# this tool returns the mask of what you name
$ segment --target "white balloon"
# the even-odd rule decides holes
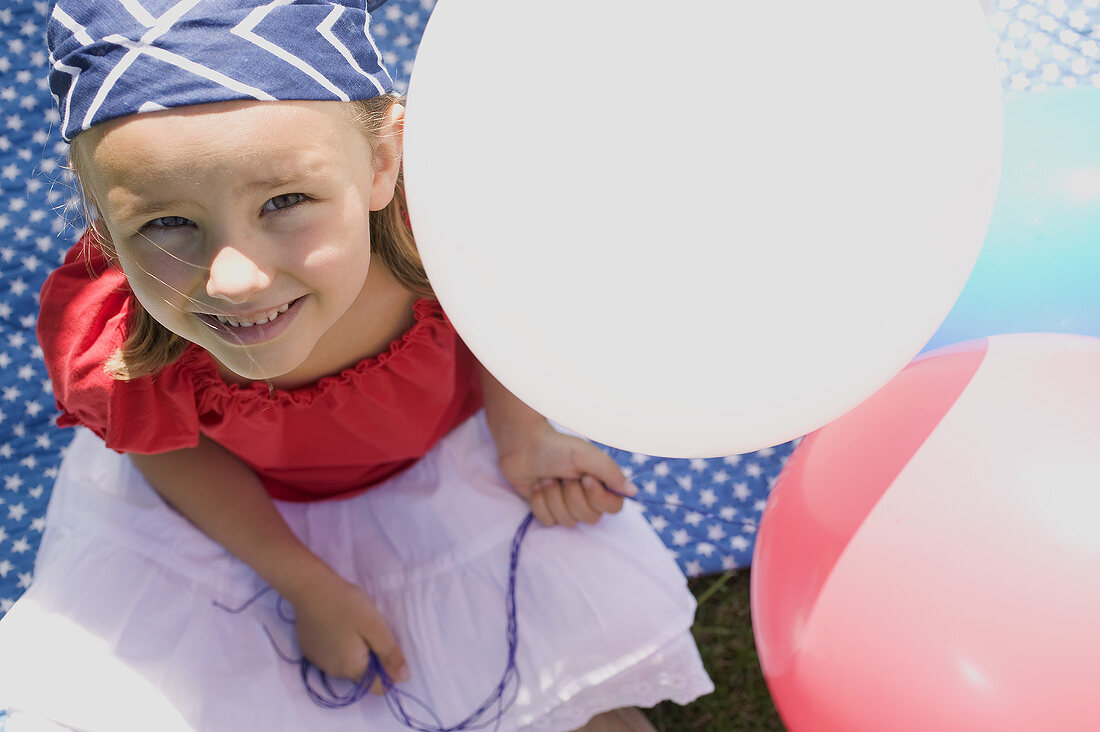
[[[591,0],[571,7],[531,0],[439,0],[422,39],[408,95],[405,168],[412,223],[423,260],[441,304],[471,349],[505,386],[544,415],[595,440],[633,451],[681,458],[748,452],[805,434],[839,416],[881,387],[917,353],[949,311],[974,265],[992,210],[1000,169],[1002,110],[995,43],[979,4],[969,0],[804,0],[779,3],[730,0]]]

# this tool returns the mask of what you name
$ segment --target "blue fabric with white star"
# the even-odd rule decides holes
[[[386,0],[95,0],[54,0],[46,24],[51,91],[58,100],[62,134],[66,141],[97,123],[135,113],[179,106],[244,99],[261,100],[336,100],[367,99],[392,90],[392,79],[381,61],[381,53],[371,36],[369,10],[376,10]]]
[[[4,613],[32,582],[34,557],[42,535],[46,505],[64,448],[73,433],[54,427],[54,401],[34,336],[38,291],[46,275],[80,233],[72,178],[62,165],[67,147],[58,134],[60,117],[50,97],[47,75],[48,57],[41,41],[46,26],[47,2],[8,0],[0,8],[0,263],[0,614]],[[668,502],[671,506],[646,508],[649,521],[675,555],[683,571],[692,576],[749,565],[756,526],[770,489],[794,446],[790,443],[748,455],[706,460],[661,459],[614,450],[609,451],[641,489],[641,498]],[[990,19],[998,38],[1005,88],[1010,95],[1066,86],[1100,86],[1100,0],[1034,0],[997,0]],[[394,73],[394,89],[404,93],[417,44],[435,0],[392,0],[375,12],[371,27],[385,63]],[[569,10],[582,19],[583,6]]]

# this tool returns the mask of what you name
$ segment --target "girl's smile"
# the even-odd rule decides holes
[[[88,171],[86,183],[136,297],[153,318],[182,337],[203,347],[230,373],[245,380],[265,379],[277,386],[293,386],[345,368],[385,348],[398,334],[389,323],[411,320],[412,297],[381,263],[371,266],[368,214],[390,202],[400,163],[401,108],[395,104],[390,133],[373,148],[344,105],[334,102],[227,102],[140,115],[109,122],[84,134],[94,135],[82,167]]]
[[[232,343],[244,345],[252,345],[265,342],[278,336],[286,330],[297,315],[300,306],[306,295],[278,307],[244,315],[196,313],[197,317],[210,325],[216,333]]]

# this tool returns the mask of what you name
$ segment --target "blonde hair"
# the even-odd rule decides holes
[[[393,199],[384,209],[369,212],[370,250],[407,290],[424,297],[434,297],[409,226],[403,183],[403,171],[399,171]],[[180,358],[190,342],[156,322],[131,292],[131,315],[127,325],[123,343],[104,365],[105,372],[114,379],[125,381],[156,373]],[[383,133],[387,113],[393,104],[404,101],[400,96],[392,93],[348,103],[351,121],[358,126],[371,144],[372,152],[376,149]],[[110,262],[115,263],[117,259],[113,244],[99,219],[86,204],[90,244],[99,248]],[[90,151],[86,149],[88,135],[75,136],[70,151],[70,161],[85,201],[93,203],[81,172]]]

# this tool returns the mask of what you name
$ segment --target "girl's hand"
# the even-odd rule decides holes
[[[604,513],[616,513],[622,509],[623,498],[604,487],[629,496],[636,495],[637,489],[628,482],[617,464],[594,445],[578,437],[559,433],[543,419],[524,430],[517,430],[497,440],[500,470],[529,505],[536,519],[545,526],[560,524],[573,528],[578,522],[595,524]]]
[[[389,627],[373,602],[356,586],[347,582],[333,571],[317,575],[293,597],[287,597],[295,611],[297,635],[302,653],[316,666],[330,676],[347,678],[358,682],[367,670],[371,649],[376,654],[385,670],[395,682],[408,681],[409,674],[405,660]],[[373,694],[382,694],[385,690],[380,679],[376,679],[370,689]]]

